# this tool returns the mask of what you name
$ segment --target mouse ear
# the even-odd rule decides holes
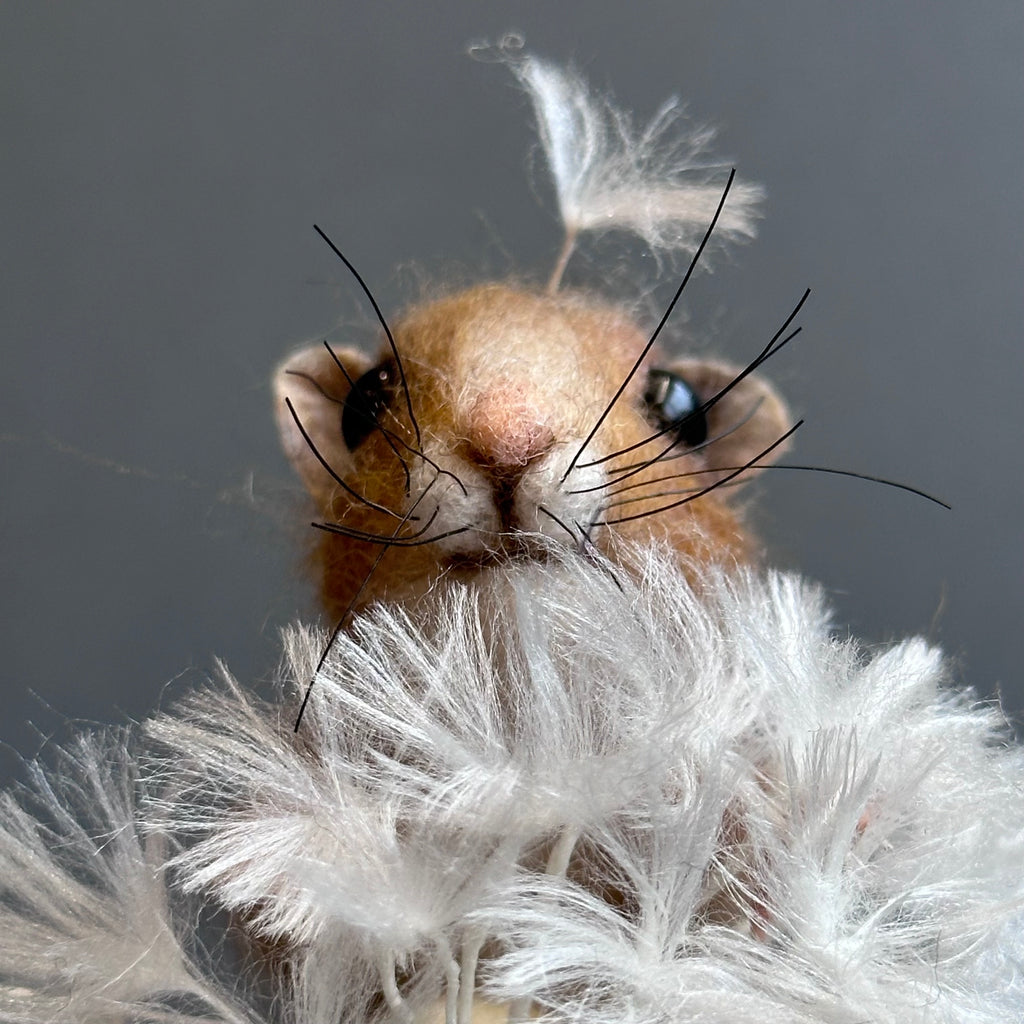
[[[742,367],[719,362],[688,359],[669,365],[668,370],[682,377],[702,404],[725,392],[707,411],[707,445],[699,450],[709,472],[701,476],[700,483],[710,484],[722,479],[759,456],[791,428],[792,420],[787,406],[769,383],[752,373],[733,384],[743,371]],[[756,463],[760,466],[770,465],[789,449],[786,441]],[[756,470],[752,469],[735,477],[736,484],[749,481]]]
[[[324,510],[329,508],[339,488],[324,463],[339,476],[343,476],[352,468],[352,456],[343,439],[341,426],[344,403],[353,382],[371,367],[372,359],[355,349],[328,350],[325,345],[316,345],[295,353],[279,366],[274,376],[275,412],[283,448],[317,505]]]

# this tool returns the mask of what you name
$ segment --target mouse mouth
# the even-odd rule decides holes
[[[447,561],[449,566],[454,570],[470,571],[502,566],[517,562],[545,562],[549,560],[552,548],[556,542],[544,535],[519,532],[497,534],[493,543],[472,552],[463,551],[452,555]]]

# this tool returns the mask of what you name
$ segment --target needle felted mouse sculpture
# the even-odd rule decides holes
[[[278,417],[286,449],[324,517],[320,553],[325,604],[335,618],[374,598],[405,599],[443,575],[472,580],[477,571],[510,558],[528,557],[539,540],[609,552],[616,541],[661,540],[679,551],[684,562],[723,564],[749,560],[753,546],[718,485],[742,482],[753,462],[765,464],[781,453],[790,423],[780,398],[751,372],[778,347],[787,323],[749,367],[668,356],[657,343],[679,293],[658,325],[642,325],[598,294],[559,290],[562,275],[580,233],[615,231],[639,234],[655,254],[670,255],[689,248],[687,281],[708,244],[751,235],[758,189],[738,182],[702,156],[708,133],[680,133],[674,104],[668,104],[645,130],[634,130],[620,110],[592,97],[582,79],[524,56],[510,63],[533,102],[558,197],[567,240],[546,290],[489,283],[413,308],[388,334],[379,356],[319,345],[295,354],[277,375]]]
[[[871,653],[834,632],[820,591],[796,577],[767,572],[732,500],[737,485],[781,454],[793,429],[785,405],[755,371],[788,339],[794,312],[745,368],[666,354],[661,321],[646,325],[598,293],[562,289],[561,276],[581,236],[603,229],[635,234],[657,255],[687,254],[686,283],[711,244],[751,234],[756,190],[707,165],[705,132],[684,132],[672,105],[642,129],[573,73],[519,52],[504,57],[532,99],[567,238],[546,289],[490,282],[419,305],[389,325],[378,356],[318,346],[289,357],[275,377],[276,410],[285,448],[314,501],[321,538],[316,563],[325,607],[338,631],[296,626],[285,634],[279,700],[261,702],[229,676],[144,725],[141,735],[84,736],[52,771],[33,765],[30,789],[0,805],[0,1022],[388,1022],[544,1020],[601,1024],[817,1022],[999,1022],[1024,1019],[1024,762],[997,710],[953,689],[942,656],[917,639]],[[226,917],[243,963],[202,951]]]

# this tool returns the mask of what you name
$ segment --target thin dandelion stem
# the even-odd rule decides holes
[[[578,233],[577,229],[571,227],[566,230],[564,242],[551,275],[546,286],[546,292],[550,295],[555,295],[560,287],[565,270],[574,251]]]
[[[461,969],[458,991],[458,1005],[457,1020],[458,1024],[471,1024],[476,982],[476,975],[479,959],[479,955],[485,939],[485,933],[482,929],[474,928],[467,932],[462,942]]]
[[[546,867],[546,874],[559,877],[565,877],[571,856],[579,837],[579,828],[575,826],[565,826],[561,832],[550,852]]]
[[[549,854],[545,871],[547,875],[554,877],[565,877],[573,851],[579,838],[580,832],[579,827],[566,825],[562,829]],[[521,1024],[531,1019],[534,1001],[531,997],[524,997],[514,1001],[509,1007],[508,1024]]]
[[[393,951],[389,949],[381,953],[378,963],[378,967],[382,985],[382,993],[394,1020],[401,1024],[413,1024],[414,1018],[412,1011],[398,988],[396,977],[396,963]]]
[[[454,956],[451,946],[447,939],[442,934],[436,941],[437,946],[445,965],[446,986],[445,1003],[445,1024],[458,1024],[458,1010],[460,991],[460,967]]]

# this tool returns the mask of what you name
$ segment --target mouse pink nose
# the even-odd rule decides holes
[[[502,473],[518,473],[529,462],[548,451],[554,443],[554,434],[550,427],[540,421],[535,403],[530,403],[525,388],[511,383],[500,385],[483,392],[475,399],[468,416],[466,426],[466,439],[469,449],[469,457],[475,462]]]

